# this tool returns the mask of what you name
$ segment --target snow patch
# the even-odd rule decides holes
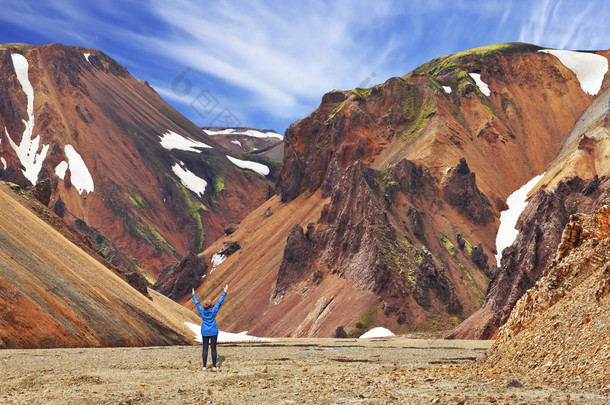
[[[227,155],[227,158],[234,164],[239,167],[244,169],[248,169],[256,172],[264,176],[268,175],[270,171],[267,166],[260,163],[238,159]]]
[[[210,271],[210,273],[214,271],[216,268],[218,266],[223,262],[225,261],[227,257],[223,254],[221,253],[217,253],[212,256],[211,261],[212,268]]]
[[[360,336],[361,339],[372,338],[390,337],[396,335],[387,329],[382,327],[377,327],[372,329]]]
[[[240,141],[236,140],[232,140],[231,143],[234,144],[238,145],[243,148],[242,143],[241,145]]]
[[[76,151],[72,145],[66,144],[64,148],[65,153],[68,160],[68,164],[71,172],[71,182],[80,194],[84,191],[90,193],[94,191],[94,183],[91,175],[85,163],[80,154]]]
[[[444,90],[447,94],[450,94],[452,91],[451,87],[449,86],[442,86]]]
[[[204,130],[207,134],[211,136],[222,135],[234,135],[238,134],[241,135],[245,135],[258,138],[267,138],[271,137],[280,139],[284,139],[281,135],[273,131],[261,131],[252,129],[244,130],[246,131],[233,128],[227,128],[220,130],[216,131],[208,130]]]
[[[87,61],[88,62],[91,64],[90,59],[89,61],[90,53],[84,53],[83,55]]]
[[[608,60],[603,56],[594,53],[580,52],[565,50],[559,50],[545,49],[538,52],[550,54],[558,58],[562,64],[573,72],[579,81],[582,89],[585,93],[592,95],[596,95],[600,90],[604,76],[608,70]]]
[[[15,152],[24,168],[22,171],[24,175],[33,185],[36,184],[40,170],[49,148],[49,145],[43,145],[39,154],[38,151],[40,144],[40,134],[33,139],[32,136],[34,125],[34,90],[29,80],[28,73],[29,66],[26,58],[20,54],[11,54],[13,64],[17,78],[27,98],[27,108],[28,120],[22,120],[25,126],[20,145],[16,144],[9,135],[5,127],[5,133],[11,146]]]
[[[172,170],[176,176],[180,179],[181,183],[190,190],[197,194],[200,198],[204,194],[207,183],[205,180],[200,178],[196,175],[187,169],[184,169],[177,163],[172,166]]]
[[[64,180],[66,172],[68,168],[68,164],[66,161],[62,161],[56,166],[55,171],[56,175],[62,180]]]
[[[469,73],[469,74],[475,82],[477,86],[482,93],[488,97],[489,97],[491,93],[489,87],[486,83],[481,80],[481,75],[477,73]]]
[[[0,161],[1,161],[3,165],[3,169],[6,170],[7,166],[7,163],[4,157],[0,157]]]
[[[170,150],[175,149],[186,151],[199,153],[201,151],[195,148],[212,148],[212,147],[204,143],[185,137],[170,130],[160,137],[160,142],[162,146],[166,149]]]
[[[272,339],[258,337],[247,335],[247,331],[239,333],[231,333],[227,332],[219,331],[218,338],[218,343],[233,342],[268,342]],[[194,339],[198,342],[202,342],[201,331],[201,325],[194,324],[189,322],[183,322],[195,335]]]
[[[542,178],[544,173],[533,178],[520,188],[514,192],[508,197],[506,202],[509,208],[500,214],[500,224],[496,238],[496,247],[497,253],[496,255],[497,265],[500,266],[502,255],[502,251],[513,244],[518,235],[518,231],[515,227],[520,216],[528,204],[527,200],[527,195]]]

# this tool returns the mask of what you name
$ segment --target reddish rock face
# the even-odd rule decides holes
[[[584,391],[593,387],[603,393],[608,381],[607,370],[610,365],[610,357],[599,354],[609,339],[608,324],[610,320],[610,206],[606,205],[587,214],[572,215],[563,233],[556,257],[545,270],[537,284],[526,292],[517,303],[505,325],[500,330],[494,344],[478,362],[481,371],[485,366],[492,374],[507,372],[521,376],[531,383],[539,383],[551,375],[563,384]]]
[[[197,288],[201,283],[203,277],[205,277],[207,270],[207,265],[204,259],[199,257],[190,251],[182,260],[171,265],[166,266],[161,273],[154,286],[155,290],[172,299],[176,300],[186,295],[190,294],[193,288]]]
[[[578,121],[566,140],[558,157],[548,165],[547,173],[540,183],[546,185],[546,189],[540,189],[531,196],[529,203],[517,223],[519,234],[513,245],[504,250],[500,267],[491,279],[484,306],[450,333],[452,337],[488,339],[496,336],[500,327],[507,321],[517,302],[529,289],[534,287],[557,254],[561,257],[575,246],[562,242],[562,232],[570,228],[569,221],[576,213],[591,214],[610,201],[610,164],[607,153],[610,144],[608,120],[610,93],[606,84]],[[574,234],[577,240],[580,235],[575,230]],[[561,242],[560,251],[556,252]]]
[[[23,164],[11,144],[8,137],[18,145],[23,141],[24,120],[29,120],[28,98],[16,74],[13,58],[16,54],[23,55],[28,63],[28,79],[33,89],[33,129],[31,140],[40,135],[37,154],[48,148],[35,182],[50,181],[49,204],[70,224],[81,219],[111,240],[128,255],[138,260],[141,267],[153,276],[157,276],[164,267],[191,251],[200,252],[214,240],[224,234],[223,229],[228,223],[236,223],[267,198],[268,190],[277,175],[278,164],[263,157],[252,157],[270,166],[270,175],[265,177],[233,165],[225,156],[230,153],[165,103],[148,84],[134,78],[119,64],[100,51],[54,44],[46,46],[0,46],[0,155],[8,165],[0,174],[2,178],[25,186],[33,183],[22,174]],[[194,148],[190,151],[164,148],[160,139],[170,131],[192,141],[206,144],[212,148]],[[198,194],[186,187],[172,168],[177,166],[183,171],[187,170],[207,183],[205,191]],[[94,190],[77,190],[82,170],[74,160],[70,161],[69,146],[81,157],[91,176]],[[65,174],[57,175],[58,171],[63,165]]]
[[[271,217],[255,214],[261,225],[247,236],[238,230],[226,239],[239,238],[244,250],[220,268],[199,288],[211,293],[216,277],[245,277],[242,262],[257,261],[262,252],[273,259],[252,270],[263,277],[255,286],[244,283],[238,288],[237,295],[269,297],[246,309],[246,302],[236,297],[236,314],[226,315],[229,325],[267,335],[332,336],[340,326],[356,335],[366,326],[386,326],[396,332],[447,329],[471,315],[483,304],[490,275],[499,280],[503,271],[492,263],[500,212],[506,209],[506,198],[533,177],[544,172],[562,148],[577,120],[593,99],[580,86],[576,76],[551,55],[537,52],[540,47],[524,44],[500,44],[435,59],[407,75],[368,89],[330,92],[324,96],[318,109],[286,130],[284,162],[275,188],[283,205],[275,206]],[[477,73],[490,89],[489,97],[483,93],[470,74]],[[262,235],[282,234],[283,244],[271,246]],[[304,201],[322,209],[318,211],[296,209]],[[213,253],[221,247],[222,238],[208,252]]]

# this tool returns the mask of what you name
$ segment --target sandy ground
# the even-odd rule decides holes
[[[191,403],[238,404],[377,404],[381,403],[432,404],[528,404],[567,403],[590,404],[610,403],[610,398],[591,393],[562,391],[546,386],[534,386],[521,379],[522,387],[507,387],[512,376],[500,376],[490,379],[481,377],[470,368],[472,360],[483,353],[491,342],[410,339],[403,337],[386,339],[280,339],[265,343],[235,343],[218,345],[220,372],[202,371],[201,346],[183,346],[132,348],[22,350],[0,350],[0,404],[46,404],[50,403],[73,404],[89,403],[112,404],[155,403],[176,404]]]

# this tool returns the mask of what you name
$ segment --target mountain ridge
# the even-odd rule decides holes
[[[275,192],[281,201],[267,205],[270,218],[277,215],[282,227],[283,248],[266,244],[250,246],[248,239],[261,241],[261,236],[246,236],[239,231],[216,242],[205,253],[212,256],[228,240],[235,241],[244,247],[207,276],[199,290],[205,294],[216,294],[222,281],[235,279],[243,261],[253,260],[261,251],[273,251],[274,261],[256,269],[267,278],[256,292],[268,297],[239,314],[226,315],[227,325],[261,333],[282,336],[330,336],[340,325],[354,337],[373,326],[383,326],[399,332],[451,329],[477,310],[484,301],[489,277],[498,277],[493,259],[500,212],[506,209],[507,196],[544,170],[554,160],[577,121],[595,97],[585,92],[577,76],[552,54],[537,52],[543,48],[526,44],[501,44],[467,51],[434,60],[403,76],[370,88],[325,93],[318,109],[289,127],[284,137],[285,153]],[[319,208],[320,216],[306,219],[284,215],[305,200]],[[277,230],[270,219],[262,219],[258,232],[270,234]],[[247,286],[241,286],[237,292],[249,297],[254,292]],[[239,298],[234,311],[246,303]],[[276,256],[284,255],[278,266]]]

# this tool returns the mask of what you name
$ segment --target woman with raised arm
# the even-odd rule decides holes
[[[208,347],[211,346],[212,361],[213,365],[212,371],[217,371],[217,340],[219,331],[216,321],[216,315],[226,296],[228,286],[226,284],[219,300],[214,306],[208,298],[203,303],[203,307],[198,301],[193,288],[192,293],[193,300],[201,316],[202,320],[201,333],[203,345],[202,357],[203,363],[203,369],[206,370],[207,364]]]

